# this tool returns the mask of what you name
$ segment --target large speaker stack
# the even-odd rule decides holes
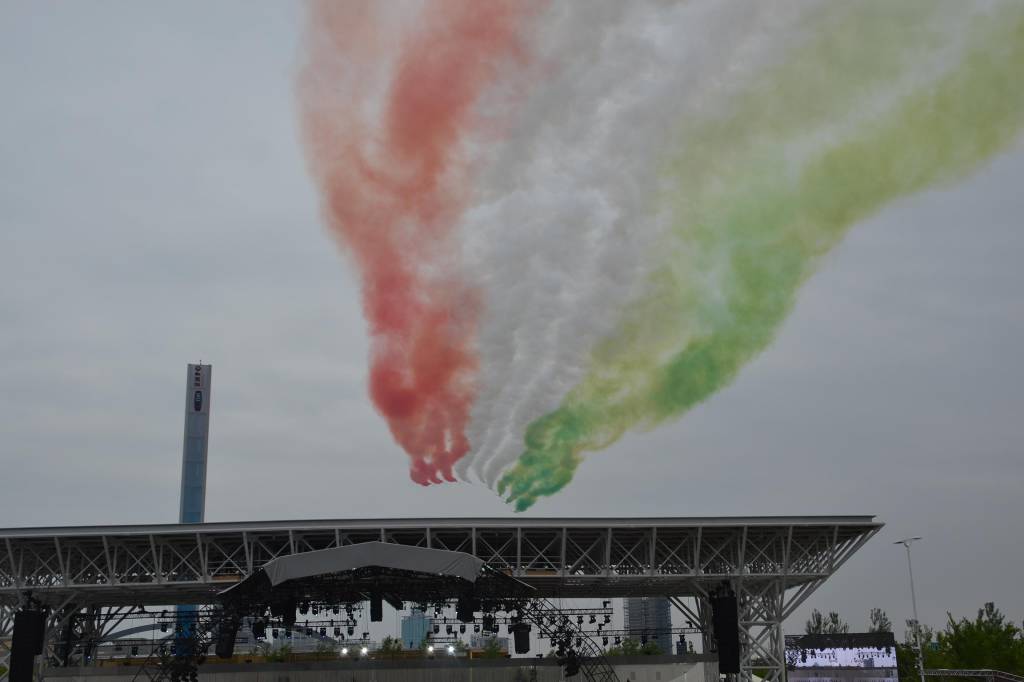
[[[383,622],[383,596],[378,592],[371,593],[370,604],[370,618],[371,622]]]
[[[470,623],[475,621],[475,612],[481,609],[479,601],[471,595],[460,595],[456,603],[456,615],[457,619],[464,623]]]
[[[233,655],[238,631],[241,624],[239,619],[235,617],[230,617],[222,620],[219,626],[215,647],[215,653],[218,658],[225,659],[230,659]]]
[[[736,596],[730,592],[723,592],[710,598],[713,633],[717,646],[719,661],[719,674],[738,674],[740,670],[740,647],[739,636],[738,603]]]
[[[11,647],[9,682],[32,682],[35,655],[43,654],[43,648],[45,637],[45,612],[34,610],[17,611],[15,615]]]
[[[514,648],[516,654],[527,654],[530,650],[530,633],[532,628],[529,624],[521,622],[516,622],[510,628],[514,638]]]

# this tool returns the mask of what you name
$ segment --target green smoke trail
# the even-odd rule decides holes
[[[591,371],[556,410],[532,423],[525,434],[525,453],[499,483],[499,491],[520,511],[567,485],[584,452],[608,446],[630,428],[648,428],[688,410],[730,382],[744,364],[765,348],[793,305],[798,287],[813,273],[820,257],[839,241],[848,228],[893,200],[934,184],[959,179],[1012,142],[1024,123],[1024,90],[1018,83],[1024,68],[1024,4],[1014,4],[997,13],[977,16],[963,29],[967,43],[955,66],[928,82],[905,89],[886,106],[842,116],[913,66],[915,54],[937,48],[922,16],[893,17],[893,7],[906,16],[937,5],[862,4],[765,79],[739,103],[731,116],[686,130],[687,156],[670,164],[674,184],[688,190],[664,199],[672,203],[674,220],[668,264],[656,274],[646,295],[628,310],[618,331],[595,349]]]

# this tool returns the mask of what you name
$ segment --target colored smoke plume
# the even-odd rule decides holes
[[[397,440],[412,458],[411,477],[421,485],[454,479],[451,466],[470,449],[465,431],[474,394],[477,359],[475,344],[480,301],[472,285],[461,279],[458,249],[451,239],[457,216],[468,198],[469,164],[461,149],[474,123],[474,104],[503,61],[521,54],[518,31],[529,5],[515,1],[444,0],[425,4],[362,2],[335,3],[323,0],[311,5],[309,25],[310,56],[301,76],[299,89],[306,144],[312,169],[322,191],[327,223],[354,259],[363,279],[363,305],[371,336],[370,396]]]
[[[1024,89],[1014,85],[1024,64],[1024,7],[978,16],[966,24],[967,43],[953,66],[930,78],[907,72],[929,63],[926,45],[938,46],[932,11],[940,4],[907,4],[895,15],[891,5],[865,4],[858,6],[739,101],[730,117],[696,123],[683,135],[690,142],[665,170],[683,190],[665,199],[673,205],[673,228],[666,248],[673,258],[652,277],[649,292],[631,305],[617,330],[596,347],[590,372],[557,409],[527,427],[525,453],[498,486],[520,510],[569,483],[584,451],[605,448],[631,428],[649,428],[683,413],[733,380],[741,367],[770,343],[793,305],[798,288],[814,271],[820,258],[856,223],[896,198],[964,176],[1013,141],[1024,123]],[[857,102],[880,102],[878,109],[848,107]],[[945,24],[951,39],[959,30],[953,22]]]
[[[364,308],[372,338],[369,394],[409,456],[415,481],[472,480],[494,488],[520,511],[567,485],[585,453],[605,448],[633,429],[648,429],[681,415],[719,391],[772,342],[804,283],[849,229],[898,198],[966,176],[1013,142],[1024,122],[1024,4],[1016,0],[931,0],[749,3],[745,0],[525,2],[517,0],[400,0],[334,3],[322,0],[311,5],[308,62],[300,79],[300,101],[310,165],[321,189],[328,223],[362,276]]]

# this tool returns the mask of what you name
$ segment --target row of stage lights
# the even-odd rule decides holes
[[[456,652],[454,645],[448,645],[445,649],[448,655],[454,655]],[[362,656],[367,656],[369,652],[368,646],[362,646],[359,650],[359,654]],[[434,655],[436,651],[434,645],[428,645],[426,649],[428,655]],[[341,647],[340,652],[341,656],[348,656],[351,650],[347,647]]]

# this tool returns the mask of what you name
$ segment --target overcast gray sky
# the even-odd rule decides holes
[[[489,490],[464,484],[421,488],[408,481],[406,459],[365,397],[367,342],[355,280],[324,230],[298,142],[293,89],[302,7],[284,2],[8,2],[0,4],[0,516],[0,527],[174,521],[177,513],[185,363],[213,362],[214,379],[207,520],[512,515]],[[884,607],[898,624],[910,615],[904,553],[891,542],[908,534],[925,536],[914,551],[921,620],[939,627],[947,610],[965,616],[990,599],[1017,621],[1024,617],[1024,596],[1017,581],[1024,558],[1024,398],[1024,312],[1023,149],[1020,144],[967,181],[905,199],[855,228],[804,289],[776,344],[745,369],[735,383],[675,424],[629,438],[589,458],[563,494],[541,500],[527,515],[678,515],[875,514],[888,526],[806,605],[838,610],[860,630],[871,606]],[[805,608],[788,626],[800,630]]]

